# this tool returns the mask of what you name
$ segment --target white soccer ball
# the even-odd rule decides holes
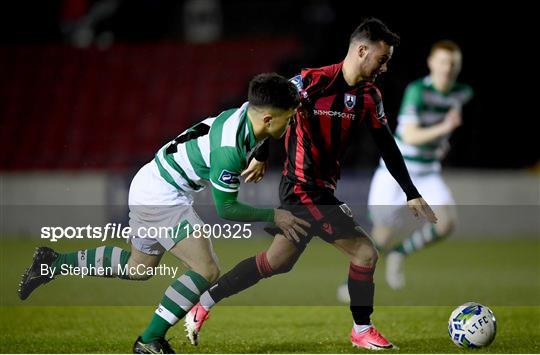
[[[487,307],[481,304],[474,302],[468,302],[458,307],[452,312],[448,322],[449,335],[452,340],[457,346],[467,348],[476,348],[488,346],[494,340],[496,333],[496,320],[492,311]]]

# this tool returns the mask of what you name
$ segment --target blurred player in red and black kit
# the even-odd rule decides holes
[[[287,131],[285,141],[287,156],[280,185],[280,199],[282,207],[311,223],[306,235],[300,230],[291,229],[283,233],[271,228],[266,229],[275,236],[272,244],[267,250],[240,262],[230,271],[221,277],[214,286],[201,296],[200,301],[190,312],[186,318],[186,326],[189,339],[196,345],[200,329],[208,314],[209,309],[216,303],[253,285],[263,278],[290,271],[312,237],[317,235],[344,253],[350,260],[348,286],[351,298],[351,310],[354,322],[350,338],[354,346],[371,349],[386,349],[394,346],[371,325],[370,315],[373,311],[374,286],[373,275],[378,257],[377,251],[369,237],[356,223],[348,206],[336,198],[334,194],[340,171],[340,160],[362,121],[371,134],[390,172],[406,194],[409,206],[415,216],[421,215],[431,222],[436,222],[436,218],[431,209],[417,191],[410,178],[401,154],[387,125],[380,92],[373,82],[378,75],[385,72],[399,37],[388,29],[380,20],[371,18],[363,21],[351,35],[348,52],[343,62],[320,68],[302,70],[301,74],[291,79],[300,92],[302,108]],[[259,152],[243,174],[247,181],[259,181],[265,171],[264,152]]]

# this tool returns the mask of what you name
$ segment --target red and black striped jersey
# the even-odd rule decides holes
[[[292,181],[324,188],[335,189],[340,175],[340,162],[350,142],[355,137],[355,131],[362,121],[366,121],[369,128],[386,128],[386,120],[380,92],[373,82],[363,81],[353,87],[349,86],[343,77],[342,68],[343,63],[318,68],[302,70],[300,74],[290,80],[298,87],[302,104],[286,133],[285,140],[285,146],[287,157],[282,174]]]

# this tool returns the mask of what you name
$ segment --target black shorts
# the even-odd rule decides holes
[[[330,189],[323,189],[293,182],[282,176],[279,189],[281,206],[279,208],[287,210],[296,216],[305,220],[311,224],[310,228],[302,227],[308,232],[308,236],[304,237],[300,233],[301,241],[299,246],[304,247],[313,237],[317,236],[330,243],[338,239],[365,237],[367,235],[355,221],[351,210],[347,205],[334,196],[334,191]],[[282,231],[274,225],[269,225],[264,229],[269,233],[273,235],[280,233],[282,234]]]

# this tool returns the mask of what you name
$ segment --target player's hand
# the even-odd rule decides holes
[[[265,161],[261,162],[254,158],[250,162],[248,166],[240,175],[245,178],[246,183],[252,182],[257,183],[262,180],[266,171],[267,167],[267,163]]]
[[[310,227],[310,224],[306,221],[295,216],[290,212],[286,210],[282,209],[274,209],[275,213],[274,220],[275,224],[282,230],[284,235],[288,240],[293,241],[300,242],[300,237],[298,236],[298,232],[304,236],[307,236],[307,232],[301,226]]]
[[[437,223],[437,218],[435,214],[431,208],[423,198],[419,197],[420,198],[413,199],[408,201],[407,204],[409,208],[417,219],[420,215],[431,223]]]

